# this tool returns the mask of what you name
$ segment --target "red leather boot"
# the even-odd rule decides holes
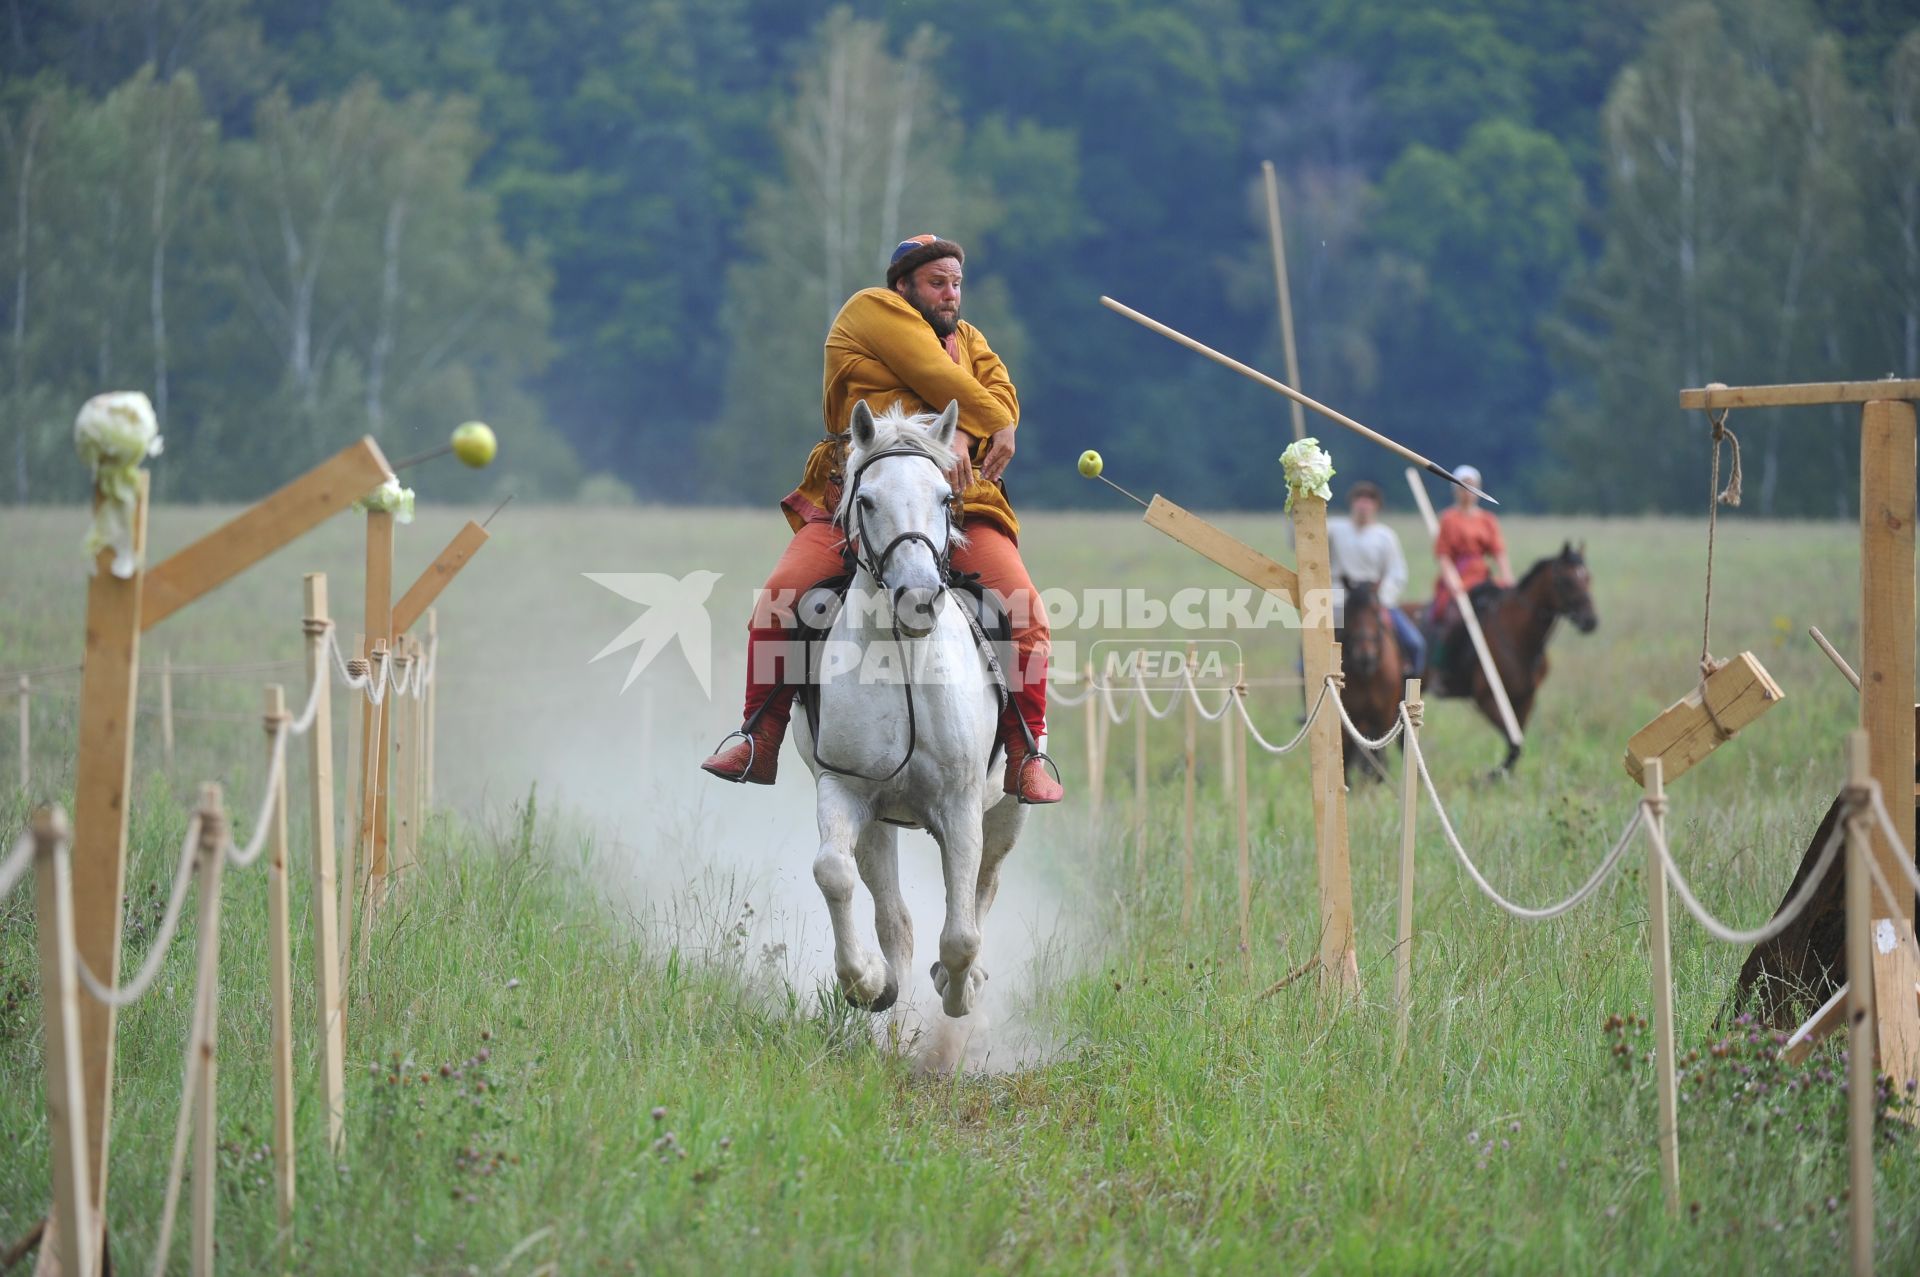
[[[1045,684],[1018,690],[1000,721],[1001,738],[1007,760],[1003,789],[1022,803],[1035,805],[1058,803],[1064,798],[1064,790],[1049,768],[1049,760],[1028,752],[1026,735],[1022,730],[1023,718],[1036,743],[1045,732]]]

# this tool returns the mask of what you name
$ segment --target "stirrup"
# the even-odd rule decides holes
[[[1020,805],[1052,805],[1050,804],[1035,804],[1020,792],[1022,788],[1020,778],[1028,764],[1037,760],[1051,770],[1053,782],[1064,790],[1064,782],[1055,762],[1048,753],[1035,746],[1024,753],[1015,772],[1015,787],[1013,795]]]
[[[710,753],[710,757],[718,755],[734,737],[741,737],[748,743],[749,751],[746,765],[737,776],[727,776],[710,770],[708,774],[733,783],[747,784],[757,758],[757,741],[753,733],[749,732],[744,726],[726,734]]]

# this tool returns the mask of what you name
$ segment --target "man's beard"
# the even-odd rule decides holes
[[[957,330],[959,319],[959,312],[957,307],[949,314],[943,314],[928,304],[922,301],[916,290],[909,298],[910,302],[943,341]]]

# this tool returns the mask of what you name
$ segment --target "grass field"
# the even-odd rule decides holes
[[[1741,958],[1680,917],[1673,934],[1682,1051],[1701,1049],[1682,1087],[1683,1219],[1661,1211],[1646,1041],[1630,1021],[1650,1009],[1640,857],[1582,910],[1541,926],[1510,921],[1482,899],[1423,820],[1413,1033],[1396,1068],[1390,1007],[1398,787],[1356,787],[1351,819],[1363,1000],[1335,1008],[1304,982],[1264,1001],[1255,995],[1315,947],[1313,859],[1304,756],[1253,760],[1254,951],[1237,951],[1231,817],[1220,795],[1217,730],[1201,732],[1200,908],[1180,926],[1180,724],[1153,725],[1151,826],[1140,848],[1127,831],[1132,727],[1114,730],[1104,834],[1090,838],[1080,712],[1058,713],[1053,743],[1075,797],[1032,818],[987,938],[991,1025],[969,1049],[984,1067],[944,1080],[915,1072],[909,1016],[893,1038],[822,996],[824,909],[811,883],[811,785],[792,754],[774,791],[722,789],[693,765],[736,715],[744,602],[785,535],[773,513],[512,509],[442,606],[441,797],[418,877],[384,917],[349,1010],[349,1151],[337,1166],[324,1155],[303,1028],[300,1199],[284,1263],[301,1272],[1316,1272],[1823,1272],[1845,1268],[1845,1158],[1835,1050],[1796,1072],[1715,1019]],[[1635,797],[1618,761],[1627,736],[1690,686],[1698,652],[1704,529],[1699,523],[1508,519],[1516,565],[1584,537],[1602,625],[1592,637],[1562,630],[1518,778],[1481,782],[1500,740],[1457,703],[1430,708],[1424,739],[1455,822],[1496,886],[1528,903],[1560,897],[1581,881],[1629,815]],[[1846,652],[1857,648],[1857,533],[1851,526],[1722,523],[1714,650],[1755,649],[1788,699],[1671,789],[1675,848],[1710,906],[1748,926],[1770,911],[1838,781],[1854,696],[1803,635],[1814,622]],[[230,873],[223,953],[220,1248],[226,1272],[267,1271],[279,1254],[263,1140],[270,1112],[263,875]],[[153,720],[142,717],[127,923],[130,954],[142,953],[196,782],[226,780],[234,809],[250,811],[260,770],[259,677],[180,679],[181,746],[163,775]],[[151,1263],[191,980],[190,920],[153,994],[122,1016],[111,1176],[115,1259],[129,1272]],[[145,655],[186,664],[288,659],[299,655],[299,573],[325,568],[349,633],[360,587],[355,527],[342,519],[151,633]],[[0,902],[0,1144],[0,1245],[41,1213],[47,1178],[31,895]],[[74,511],[0,512],[0,670],[76,660],[82,633],[81,519]],[[622,697],[626,656],[587,663],[636,611],[580,572],[718,570],[712,702],[674,652]],[[1031,516],[1023,537],[1041,585],[1173,589],[1230,582],[1128,516]],[[1881,1271],[1920,1265],[1920,1165],[1902,1126],[1880,1152]],[[36,681],[34,793],[68,796],[73,680]],[[403,534],[399,580],[409,580],[464,516],[429,509]],[[922,949],[936,934],[931,842],[908,837]],[[160,508],[151,539],[162,555],[215,523],[223,511]],[[1250,677],[1288,673],[1297,641],[1281,632],[1245,637]],[[1266,734],[1292,734],[1299,693],[1265,687],[1252,704]],[[1285,546],[1279,517],[1228,516],[1226,526],[1259,545]],[[11,728],[0,735],[7,794],[16,768]],[[16,828],[26,800],[6,797],[5,827]]]

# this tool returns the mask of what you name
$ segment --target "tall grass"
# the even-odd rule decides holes
[[[1779,1066],[1765,1037],[1717,1018],[1741,956],[1676,923],[1675,966],[1683,1053],[1682,1218],[1661,1211],[1645,1033],[1649,978],[1639,857],[1588,906],[1546,925],[1512,922],[1481,899],[1422,820],[1414,1015],[1407,1057],[1394,1064],[1390,955],[1398,818],[1394,787],[1357,786],[1350,799],[1363,998],[1336,1006],[1304,982],[1264,1000],[1260,991],[1315,946],[1313,851],[1302,759],[1254,763],[1254,952],[1237,952],[1231,815],[1220,792],[1214,733],[1204,731],[1197,922],[1180,927],[1178,720],[1151,731],[1152,820],[1137,845],[1127,826],[1131,729],[1115,731],[1110,809],[1095,833],[1081,805],[1035,813],[1029,849],[1084,923],[1028,1014],[1053,1042],[1045,1058],[999,1074],[922,1077],[907,1043],[895,1043],[744,939],[724,868],[704,898],[621,900],[604,886],[627,862],[581,804],[556,819],[527,794],[431,821],[418,873],[384,917],[351,1004],[348,1153],[327,1159],[311,1076],[302,1077],[300,1201],[289,1237],[276,1236],[270,1189],[264,879],[229,874],[223,961],[220,1254],[227,1271],[596,1272],[1820,1272],[1845,1267],[1845,1163],[1835,1045],[1803,1070]],[[1600,634],[1561,637],[1520,777],[1503,785],[1478,779],[1501,751],[1494,731],[1447,705],[1428,711],[1436,779],[1477,859],[1504,892],[1538,902],[1576,885],[1631,810],[1619,754],[1627,735],[1689,685],[1698,639],[1698,542],[1687,524],[1585,525],[1599,586]],[[1744,525],[1722,537],[1717,647],[1756,647],[1790,699],[1672,788],[1674,845],[1714,908],[1745,921],[1771,909],[1837,780],[1852,696],[1796,636],[1813,619],[1846,648],[1857,609],[1848,529]],[[123,1016],[112,1169],[114,1257],[130,1271],[148,1265],[174,1113],[194,939],[190,922],[152,995]],[[661,557],[690,567],[702,532],[749,575],[759,546],[723,516],[639,514],[590,530],[561,513],[535,512],[482,599],[448,600],[468,650],[528,634],[528,603],[568,598],[531,570],[542,561],[604,569],[589,549],[609,534],[682,547]],[[0,902],[0,1142],[0,1236],[20,1233],[44,1206],[46,1174],[30,895]],[[240,726],[207,735],[170,778],[143,761],[128,892],[129,951],[141,953],[193,778],[224,773],[245,797],[261,734]],[[1049,583],[1170,585],[1209,577],[1142,529],[1081,517],[1029,528],[1034,574]],[[1877,1186],[1883,1271],[1910,1271],[1920,1259],[1920,1175],[1905,1124],[1887,1123]],[[69,585],[24,575],[61,559],[57,527],[9,512],[9,529],[45,549],[2,566],[8,600]],[[9,611],[0,622],[0,663],[65,656],[74,634]],[[241,594],[197,636],[258,657]],[[503,744],[514,724],[454,736],[453,772]],[[1076,718],[1055,726],[1070,785],[1084,793]],[[1518,523],[1516,560],[1558,545],[1562,528]],[[1248,657],[1259,673],[1285,669],[1291,640],[1275,637]],[[1293,722],[1292,692],[1255,700],[1263,727]],[[1275,544],[1273,520],[1240,519],[1240,534]],[[540,619],[548,636],[572,615],[556,605]]]

